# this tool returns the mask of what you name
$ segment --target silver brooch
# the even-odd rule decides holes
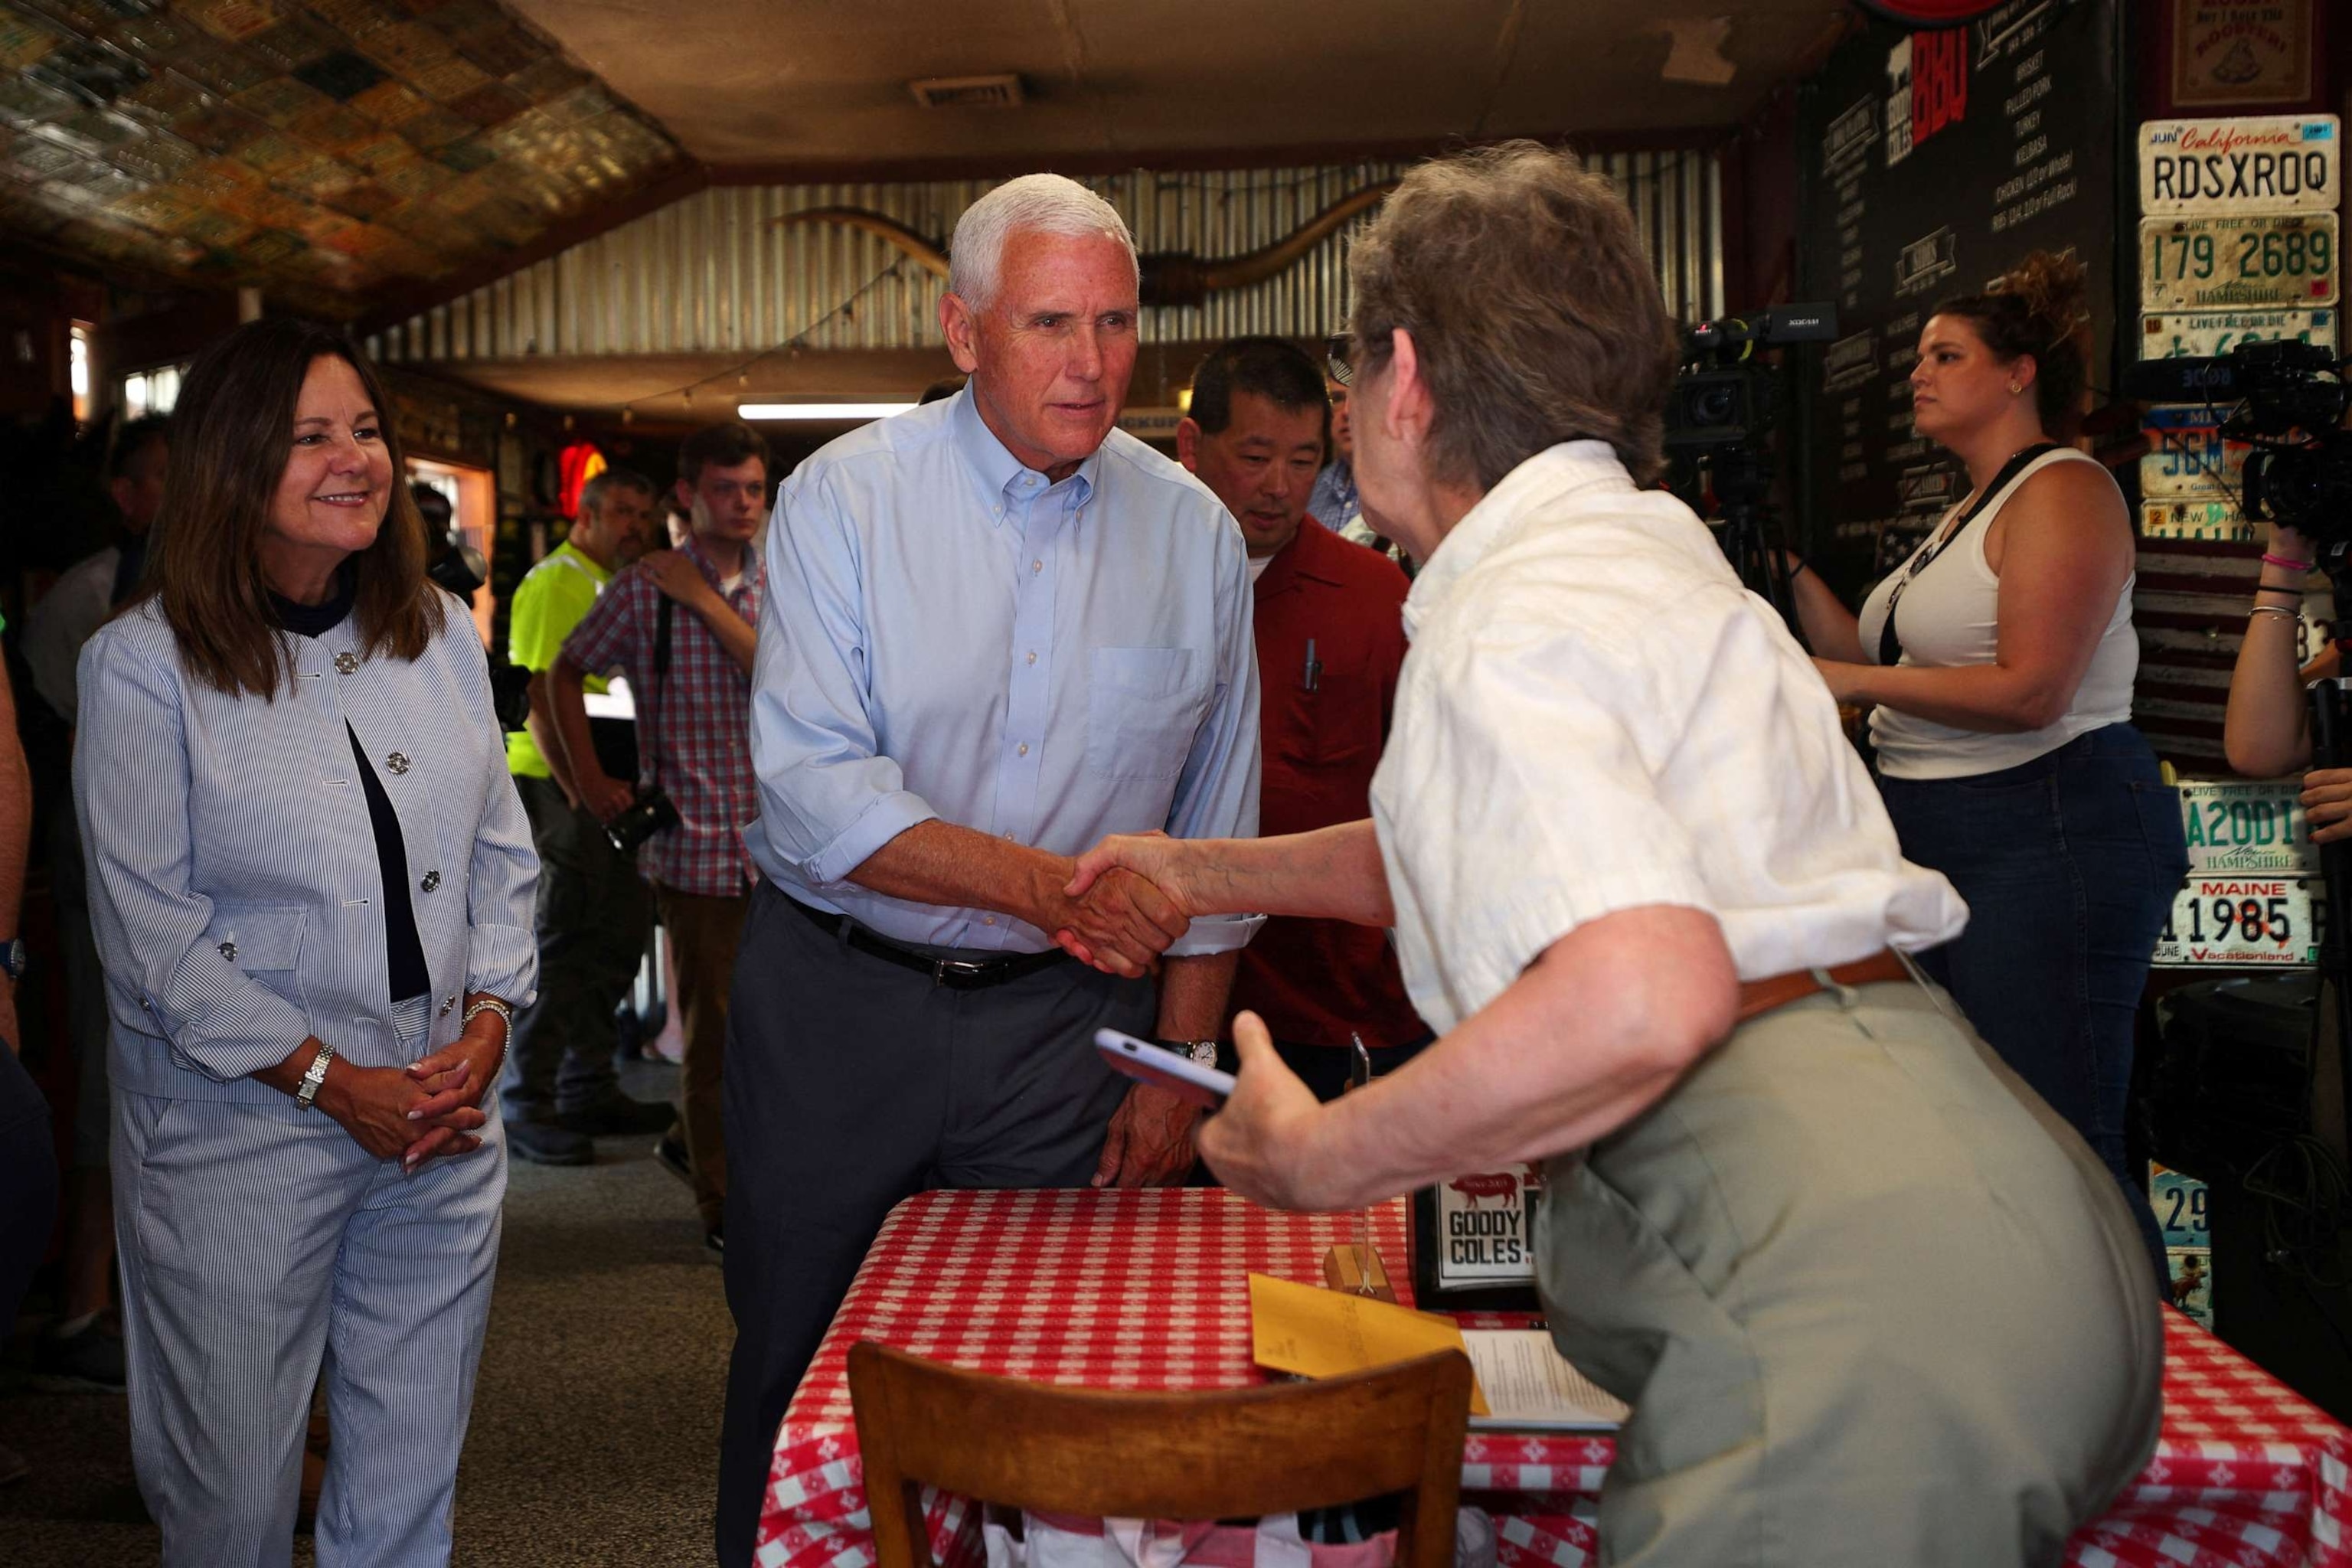
[[[333,661],[336,668],[340,673],[347,676],[355,673],[360,666],[361,660],[355,653],[346,650],[336,654]]]
[[[404,775],[412,766],[411,760],[406,753],[395,750],[387,756],[386,764],[390,772],[396,775]]]

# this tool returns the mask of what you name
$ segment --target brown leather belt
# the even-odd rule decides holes
[[[1892,949],[1884,949],[1871,957],[1823,971],[1800,970],[1741,984],[1737,1018],[1742,1024],[1787,1004],[1838,986],[1853,987],[1878,983],[1908,981],[1913,977],[1910,969]],[[1818,976],[1825,973],[1832,984],[1825,985]]]

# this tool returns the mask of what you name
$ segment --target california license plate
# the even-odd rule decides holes
[[[2241,342],[2294,341],[2334,349],[2336,340],[2336,310],[2292,309],[2283,310],[2216,311],[2143,315],[2139,358],[2210,357],[2227,354]]]
[[[2328,213],[2147,219],[2141,224],[2141,304],[2149,312],[2333,305],[2337,299],[2337,216]]]
[[[2249,542],[2255,539],[2255,524],[2244,518],[2234,502],[2214,500],[2141,501],[2140,532],[2144,538]]]
[[[2315,921],[2312,884],[2291,879],[2191,878],[2176,895],[2172,914],[2158,939],[2152,963],[2162,967],[2305,967],[2315,963],[2319,934]]]
[[[2338,122],[2335,116],[2279,115],[2216,117],[2143,121],[2139,127],[2141,207],[2150,216],[2186,216],[2260,211],[2315,213],[2334,211],[2341,202]]]
[[[2223,440],[2216,411],[2200,405],[2154,407],[2145,415],[2142,425],[2151,449],[2140,461],[2141,492],[2147,498],[2219,501],[2234,508],[2243,494],[2243,468],[2250,447],[2243,442]]]

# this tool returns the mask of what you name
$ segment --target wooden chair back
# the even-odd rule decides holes
[[[879,1568],[934,1568],[919,1495],[924,1486],[1044,1514],[1195,1521],[1286,1513],[1402,1493],[1396,1568],[1451,1568],[1472,1374],[1467,1358],[1453,1350],[1381,1369],[1315,1382],[1203,1393],[1129,1393],[1049,1386],[961,1370],[866,1341],[851,1347],[848,1373]]]

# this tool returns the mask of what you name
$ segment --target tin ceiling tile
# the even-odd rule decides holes
[[[421,64],[411,72],[411,79],[418,89],[430,97],[445,104],[454,104],[491,83],[492,79],[471,62],[452,53],[442,59]]]
[[[0,69],[18,69],[35,63],[59,47],[64,41],[58,34],[44,26],[36,19],[14,9],[0,7]]]
[[[304,65],[294,73],[309,85],[340,102],[348,102],[385,79],[383,71],[373,62],[351,49],[338,48]]]
[[[288,13],[278,23],[247,40],[246,46],[257,57],[278,70],[293,72],[343,48],[343,40],[336,31],[299,12]]]
[[[221,40],[231,43],[242,43],[278,24],[282,13],[270,0],[186,0],[182,7],[197,24]]]

